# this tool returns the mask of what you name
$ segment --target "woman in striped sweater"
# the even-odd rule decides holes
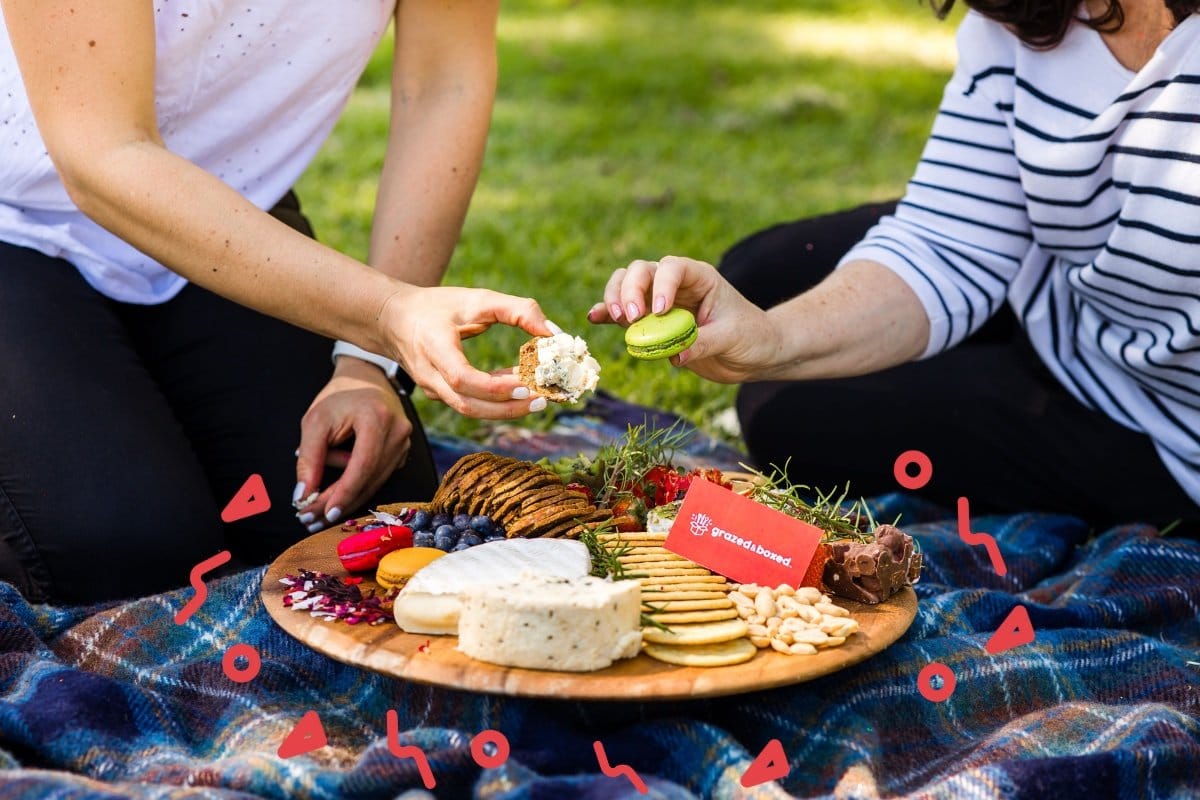
[[[720,273],[700,262],[674,256],[617,270],[590,320],[623,323],[676,304],[697,310],[701,326],[697,343],[673,360],[714,381],[743,383],[737,406],[750,453],[761,464],[789,462],[793,478],[817,486],[851,479],[855,490],[867,494],[894,490],[893,461],[902,450],[923,449],[935,465],[928,495],[944,502],[968,495],[974,509],[1062,511],[1082,515],[1099,525],[1132,520],[1200,520],[1200,126],[1200,25],[1195,0],[1095,0],[1030,3],[1007,0],[968,0],[972,9],[958,31],[959,59],[921,160],[901,202],[775,227],[742,241],[726,255]]]

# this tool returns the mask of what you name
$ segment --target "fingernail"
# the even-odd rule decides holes
[[[627,304],[628,319],[632,321],[638,317],[639,311],[637,305],[633,303]]]
[[[547,407],[547,400],[543,397],[536,397],[530,404],[529,408],[530,412],[539,412],[543,410]]]
[[[305,512],[305,513],[297,515],[297,517],[301,524],[306,525],[312,523],[315,519],[315,512]]]
[[[295,504],[304,496],[306,487],[304,482],[300,481],[295,486],[292,499],[292,503]],[[298,456],[298,449],[297,454]]]
[[[310,533],[316,533],[323,529],[327,524],[323,521],[320,521],[308,526],[307,529]]]
[[[610,316],[614,321],[619,320],[622,316],[622,311],[620,305],[615,303],[610,306]]]
[[[666,301],[664,296],[656,296],[653,303],[653,311],[656,315],[662,313],[666,306]]]
[[[590,320],[598,314],[603,308],[603,303],[597,303],[587,312],[587,316]]]
[[[298,457],[300,452],[299,448],[297,448],[294,453],[294,456]]]
[[[330,523],[336,522],[342,516],[342,510],[338,507],[334,507],[327,511],[325,515],[326,520]]]
[[[548,319],[545,324],[548,329],[555,335],[563,334],[563,329],[553,322]]]
[[[528,388],[524,386],[519,386],[514,389],[511,394],[511,398],[515,400],[522,400],[528,398],[530,394],[530,392]]]

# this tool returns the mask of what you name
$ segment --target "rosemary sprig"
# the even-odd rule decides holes
[[[602,578],[607,578],[611,576],[611,580],[627,580],[645,577],[645,573],[634,573],[626,571],[619,558],[631,548],[626,542],[610,547],[599,541],[597,534],[608,530],[616,531],[610,520],[593,526],[585,526],[578,538],[587,547],[591,561],[591,575]],[[656,620],[649,614],[642,612],[640,619],[642,627],[654,627],[669,633],[669,628]]]
[[[630,547],[627,543],[611,548],[600,542],[598,535],[600,533],[615,531],[615,526],[608,520],[594,526],[585,526],[578,538],[588,549],[591,563],[591,575],[602,578],[611,576],[613,580],[623,580],[632,577],[626,573],[623,565],[620,561],[620,556],[626,553]]]
[[[762,504],[813,525],[824,532],[824,541],[849,538],[862,542],[873,541],[871,532],[877,525],[869,506],[862,498],[847,506],[849,483],[838,493],[837,489],[823,491],[804,485],[792,483],[786,473],[786,462],[783,468],[771,464],[771,473],[763,473],[744,464],[739,465],[759,478],[748,494],[750,498]],[[866,528],[862,524],[865,516]]]
[[[600,449],[596,460],[604,463],[603,486],[597,497],[598,504],[604,505],[614,493],[637,482],[654,465],[672,465],[675,452],[687,443],[692,436],[692,432],[684,428],[681,419],[666,428],[652,428],[647,424],[629,425],[623,442],[606,444]]]

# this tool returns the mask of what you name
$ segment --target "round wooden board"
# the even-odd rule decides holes
[[[837,599],[860,624],[860,630],[839,647],[824,650],[813,656],[789,656],[767,649],[741,665],[707,668],[673,666],[643,655],[617,662],[604,670],[585,673],[556,672],[503,667],[471,659],[456,650],[457,637],[407,634],[391,623],[368,626],[323,621],[283,606],[282,599],[286,589],[279,579],[303,569],[339,576],[347,576],[336,556],[336,542],[346,534],[336,527],[309,537],[285,551],[265,572],[261,598],[269,614],[286,632],[312,648],[339,661],[411,681],[492,694],[584,700],[671,700],[720,696],[773,688],[814,679],[863,661],[895,642],[909,627],[916,615],[917,597],[909,586],[881,605],[873,606]],[[372,579],[367,577],[361,588],[378,588]]]

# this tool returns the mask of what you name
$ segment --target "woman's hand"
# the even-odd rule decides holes
[[[518,327],[533,336],[549,336],[562,331],[546,319],[536,301],[489,290],[452,287],[407,287],[389,297],[380,314],[381,336],[390,345],[388,350],[427,395],[444,403],[463,415],[479,418],[505,419],[543,410],[547,401],[540,397],[529,400],[530,392],[510,369],[489,374],[472,366],[463,352],[461,340],[479,335],[496,323]]]
[[[695,312],[700,332],[694,344],[670,360],[677,366],[685,366],[707,379],[723,383],[737,383],[755,379],[769,366],[779,347],[777,334],[766,313],[740,295],[711,265],[688,258],[668,256],[658,261],[634,261],[628,267],[616,270],[606,286],[604,300],[589,311],[588,318],[593,323],[615,322],[628,325],[650,311],[657,314],[677,305]]]
[[[338,521],[346,510],[357,508],[378,490],[391,474],[404,465],[409,452],[413,427],[395,390],[379,367],[353,358],[338,358],[334,375],[313,401],[301,422],[301,440],[297,455],[297,485],[293,501],[297,502],[319,492],[314,501],[300,506],[299,520],[313,531]],[[326,466],[343,468],[341,477],[322,490],[321,483]],[[353,445],[349,452],[337,447],[353,437]]]

